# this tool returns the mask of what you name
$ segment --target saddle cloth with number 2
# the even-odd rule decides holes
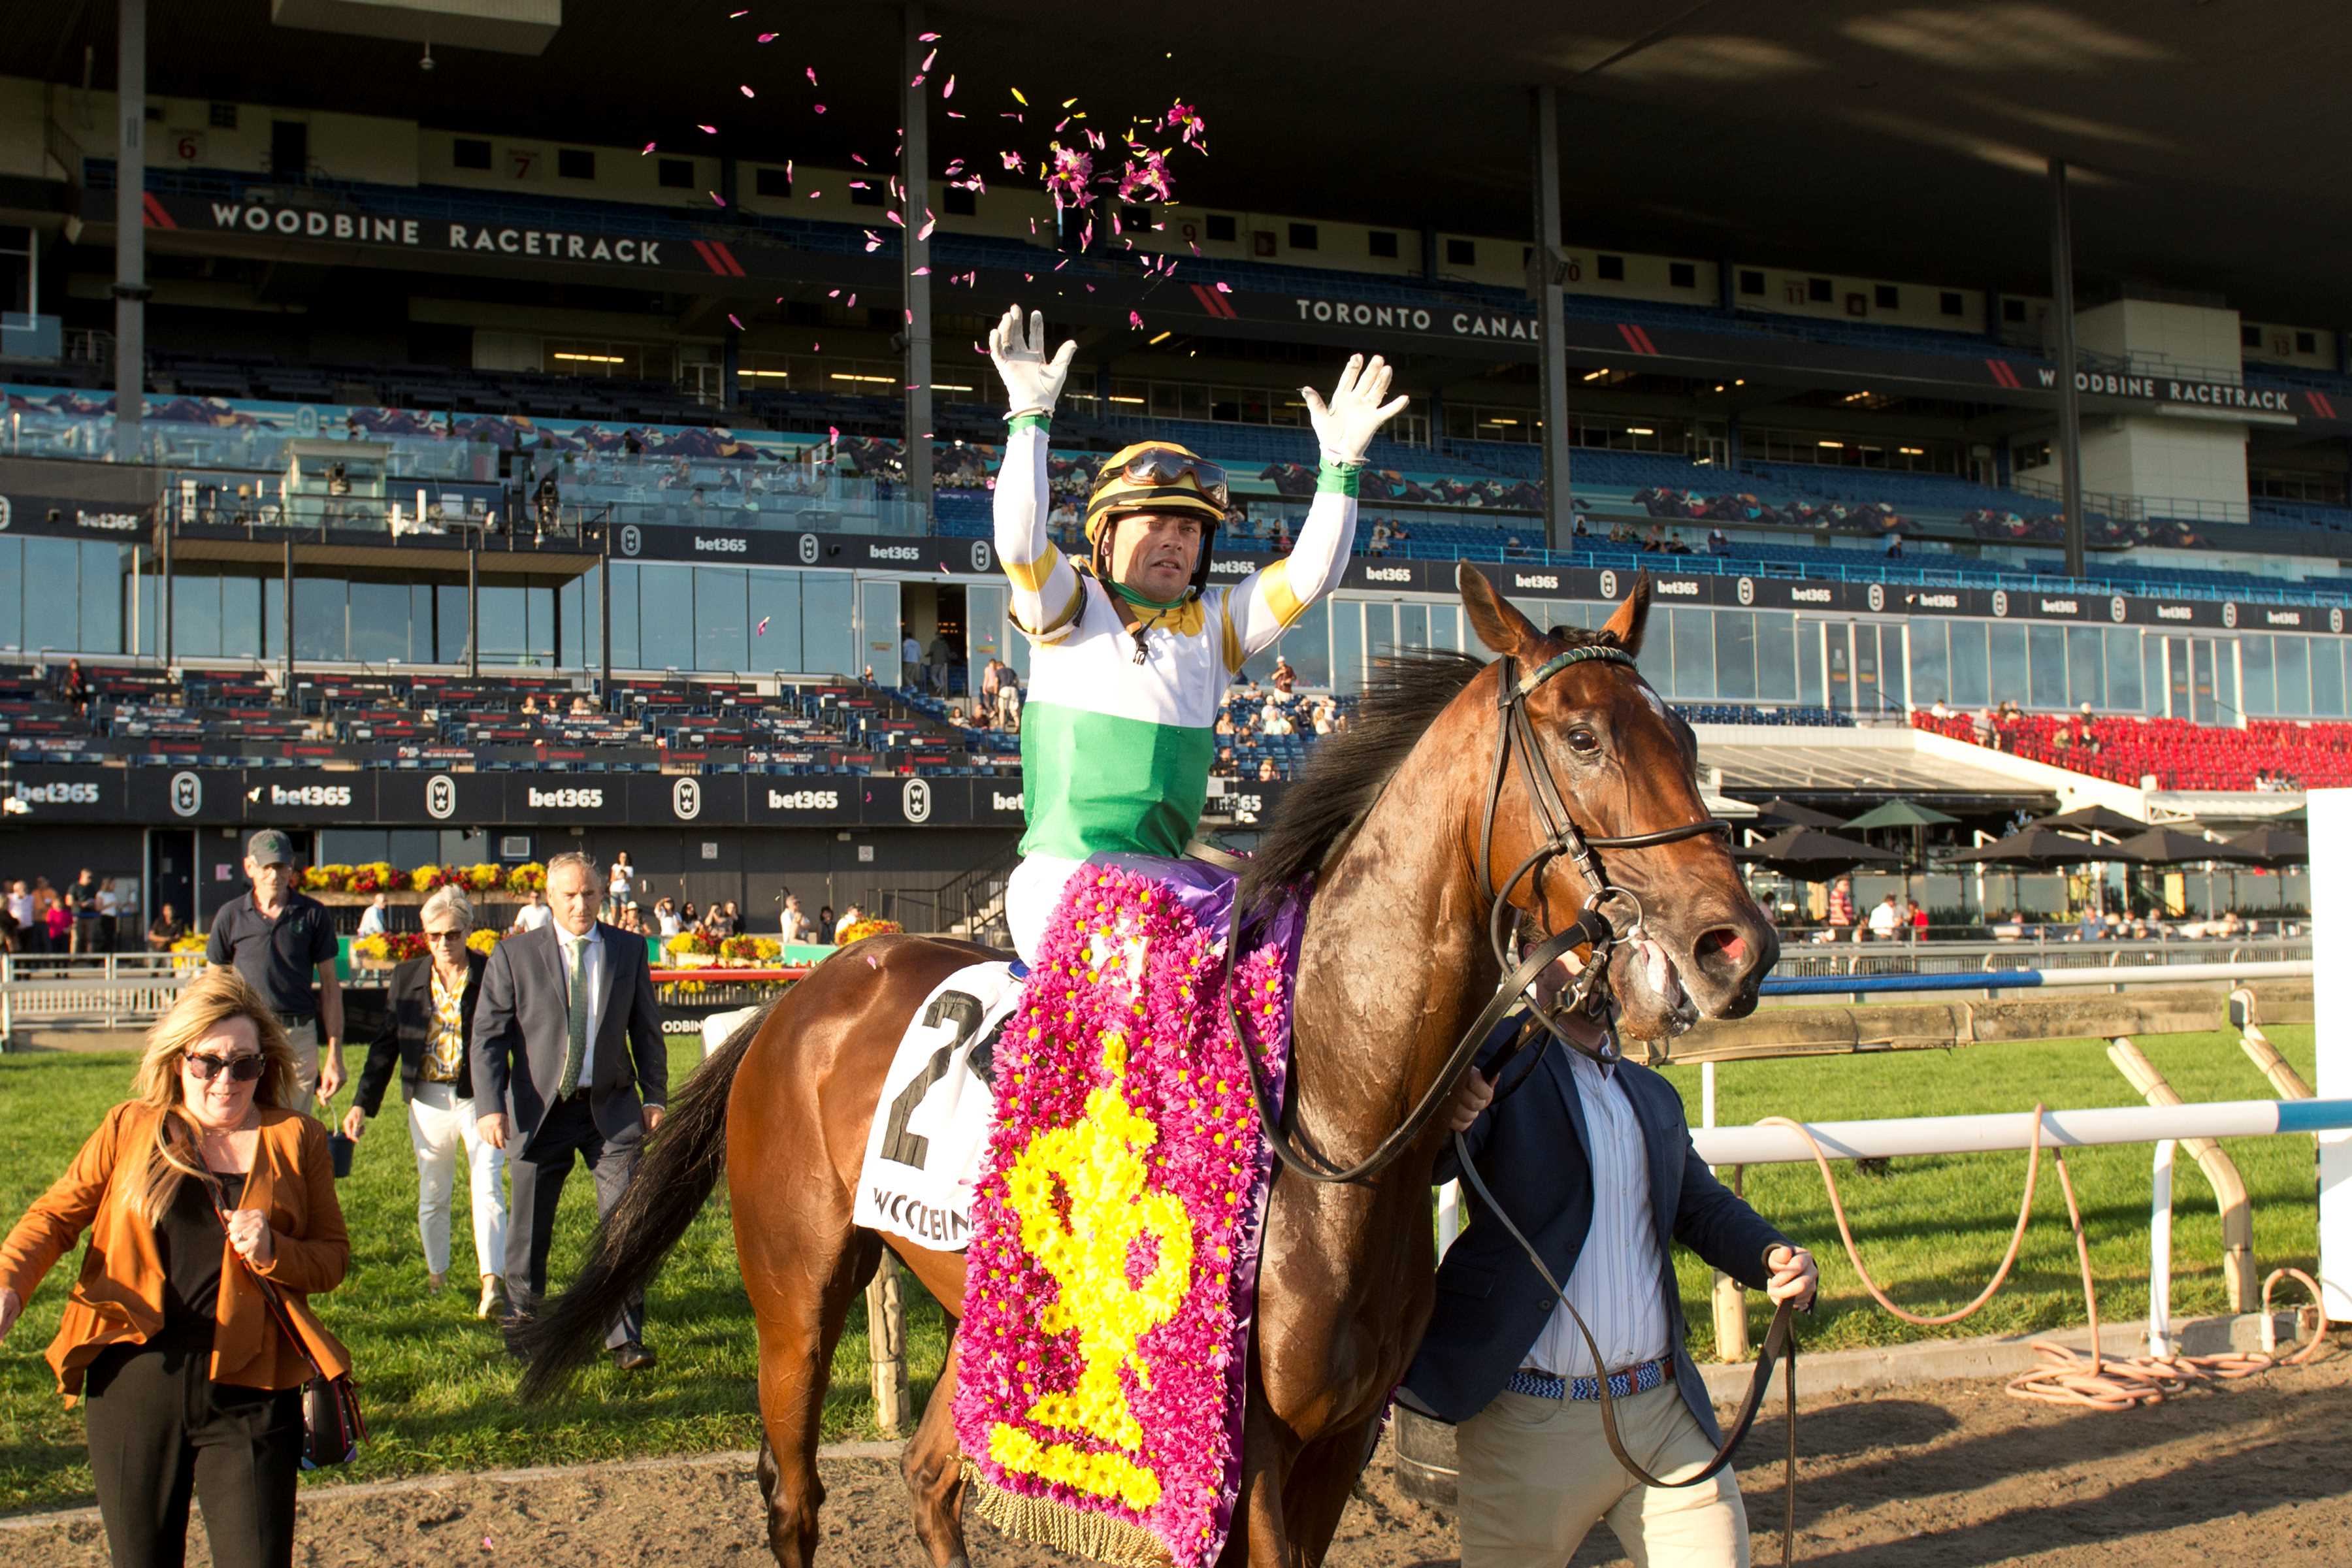
[[[988,1145],[994,1110],[993,1057],[996,1039],[1022,997],[1022,984],[1010,963],[992,960],[961,969],[941,982],[916,1012],[889,1068],[870,1130],[853,1213],[856,1226],[894,1235],[932,1250],[961,1251],[970,1240],[974,1188]]]

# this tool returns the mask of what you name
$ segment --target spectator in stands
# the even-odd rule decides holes
[[[1266,757],[1261,759],[1256,777],[1258,782],[1275,782],[1280,777],[1272,757]]]
[[[1236,759],[1234,748],[1228,745],[1219,747],[1213,772],[1216,776],[1233,777],[1236,775]]]
[[[803,943],[813,940],[813,929],[807,916],[803,911],[797,896],[788,892],[785,896],[781,919],[781,936],[784,943]]]
[[[993,723],[1000,681],[1000,662],[992,656],[984,662],[980,682],[979,699],[972,710],[975,725]]]
[[[1887,942],[1896,940],[1906,926],[1899,908],[1896,893],[1889,892],[1879,904],[1873,908],[1868,918],[1868,932],[1872,941]]]
[[[46,929],[41,923],[33,892],[23,879],[16,879],[9,883],[6,904],[8,916],[14,929],[13,950],[19,952],[36,952],[47,951]]]
[[[538,716],[541,710],[535,693],[526,693],[518,711],[522,715],[534,717]]]
[[[680,933],[681,920],[671,899],[665,897],[656,901],[655,907],[656,934],[666,940]]]
[[[1706,537],[1707,553],[1719,555],[1727,552],[1727,539],[1720,526],[1710,530]]]
[[[616,854],[609,872],[607,894],[609,900],[617,905],[630,901],[634,896],[637,875],[626,851],[621,851]]]
[[[1842,932],[1854,925],[1855,914],[1851,878],[1840,877],[1833,884],[1828,900],[1826,924],[1832,931],[1833,940],[1842,940]]]
[[[407,1104],[407,1125],[419,1175],[417,1223],[427,1268],[426,1293],[439,1295],[450,1266],[450,1205],[457,1156],[462,1149],[470,1176],[471,1213],[480,1293],[475,1316],[486,1320],[502,1311],[507,1210],[502,1187],[503,1152],[482,1140],[478,1124],[470,1058],[475,1015],[488,958],[467,946],[475,914],[462,889],[446,885],[430,895],[419,914],[428,951],[396,966],[390,976],[383,1020],[359,1075],[353,1104],[341,1123],[344,1136],[357,1141],[380,1107],[396,1067]]]
[[[114,878],[101,879],[96,898],[99,921],[99,950],[107,952],[118,952],[121,905]]]
[[[173,904],[167,901],[161,905],[157,917],[149,926],[146,938],[147,947],[152,952],[167,952],[188,933],[187,923],[178,919]]]
[[[66,900],[52,893],[44,916],[47,937],[47,952],[64,953],[70,951],[73,932],[74,920],[70,905]]]
[[[1970,718],[1971,737],[1976,744],[1990,748],[1994,737],[1994,720],[1992,712],[1988,709],[1979,709]]]
[[[55,688],[57,700],[71,706],[87,715],[89,700],[89,686],[79,658],[69,658],[65,669],[57,678]]]
[[[299,875],[289,837],[276,829],[261,829],[249,837],[244,865],[250,890],[225,903],[214,920],[205,953],[213,969],[236,968],[270,1005],[295,1055],[295,1089],[290,1108],[309,1111],[316,1100],[332,1100],[346,1078],[341,1058],[342,1004],[336,967],[340,945],[325,907],[295,889]]]
[[[1019,734],[1022,725],[1023,689],[1019,674],[1007,663],[1000,668],[996,710],[998,726],[1009,733]]]
[[[573,716],[591,716],[595,711],[590,697],[583,693],[573,695],[567,711]]]
[[[1927,910],[1915,900],[1906,900],[1907,918],[1910,936],[1914,942],[1924,942],[1928,938],[1929,918]]]
[[[1371,528],[1367,547],[1367,553],[1373,556],[1385,556],[1388,552],[1391,535],[1385,520],[1376,520]]]
[[[691,900],[684,900],[679,905],[677,916],[681,930],[687,931],[699,931],[702,928],[702,914]]]
[[[913,690],[920,688],[923,654],[922,647],[910,630],[903,628],[904,634],[900,647],[902,686],[905,689]]]
[[[1294,693],[1297,686],[1297,671],[1288,663],[1286,658],[1279,653],[1270,679],[1276,692],[1286,697]]]
[[[866,918],[859,904],[852,903],[834,929],[834,939],[837,944],[844,940],[844,934],[852,928],[862,923]]]
[[[1409,542],[1412,536],[1408,526],[1401,519],[1391,521],[1390,533],[1391,543],[1402,552],[1407,552],[1402,549]],[[1283,548],[1287,551],[1288,543],[1286,538]]]
[[[735,900],[728,900],[721,905],[714,906],[710,916],[711,933],[716,940],[723,941],[741,933],[741,919]]]
[[[182,1563],[192,1496],[200,1503],[217,1564],[290,1563],[304,1431],[301,1394],[313,1361],[330,1376],[350,1373],[350,1354],[318,1321],[308,1299],[341,1284],[351,1258],[325,1130],[289,1107],[295,1089],[292,1054],[264,998],[233,973],[213,973],[193,981],[150,1034],[130,1099],[109,1110],[74,1160],[0,1245],[0,1335],[6,1334],[48,1271],[89,1234],[72,1295],[47,1354],[67,1400],[83,1399],[94,1488],[111,1559],[116,1564]],[[275,1297],[301,1344],[289,1338],[265,1294]]]
[[[380,890],[373,897],[369,906],[363,912],[358,925],[357,935],[362,938],[384,935],[387,931],[388,896]]]
[[[1903,554],[1902,537],[1899,532],[1890,531],[1885,534],[1884,553],[1890,558],[1898,558]]]
[[[936,631],[927,651],[928,672],[930,689],[937,695],[945,696],[949,690],[953,651],[943,633]]]
[[[813,940],[822,942],[836,940],[837,932],[837,923],[833,907],[828,904],[820,907],[814,926],[815,934]]]
[[[1588,537],[1589,531],[1587,524],[1587,519],[1582,512],[1573,514],[1572,521],[1571,538],[1580,540]]]
[[[1236,728],[1229,709],[1221,708],[1216,721],[1213,728],[1213,732],[1219,737],[1231,737],[1236,733]]]
[[[98,904],[99,882],[91,869],[85,867],[68,889],[67,899],[72,912],[71,951],[77,953],[99,952],[100,913]]]
[[[1932,703],[1929,710],[1932,717],[1940,720],[1950,717],[1951,710],[1943,697],[1939,696]]]
[[[520,906],[508,933],[517,935],[538,930],[549,923],[552,917],[542,891],[535,888],[527,891],[525,902]]]

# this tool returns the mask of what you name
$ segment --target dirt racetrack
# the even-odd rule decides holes
[[[2135,1413],[2097,1415],[2019,1403],[1990,1384],[1955,1383],[1829,1395],[1801,1405],[1798,1560],[1817,1568],[1964,1568],[2017,1563],[2103,1568],[2211,1561],[2338,1568],[2352,1553],[2352,1353],[2335,1351],[2307,1368],[2285,1368]],[[747,1456],[718,1456],[306,1490],[297,1563],[320,1568],[498,1560],[565,1568],[625,1564],[766,1564],[758,1490]],[[911,1531],[895,1465],[880,1458],[826,1460],[824,1563],[845,1568],[917,1568],[926,1561]],[[1329,1562],[1337,1568],[1437,1568],[1456,1560],[1452,1520],[1400,1494],[1383,1448],[1347,1514]],[[0,1562],[102,1568],[107,1559],[92,1513],[0,1521]],[[1758,1563],[1777,1562],[1781,1425],[1759,1419],[1743,1468]],[[975,1523],[971,1545],[977,1568],[1035,1568],[1070,1561],[1009,1542]],[[1573,1559],[1579,1568],[1625,1561],[1604,1530]],[[209,1563],[198,1530],[190,1562]]]

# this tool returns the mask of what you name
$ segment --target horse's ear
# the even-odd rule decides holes
[[[1601,637],[1631,654],[1639,655],[1652,599],[1653,583],[1649,573],[1645,570],[1638,574],[1631,590],[1601,629]]]
[[[1541,636],[1530,621],[1498,594],[1486,577],[1466,560],[1457,563],[1457,584],[1472,629],[1487,647],[1498,654],[1517,656]]]

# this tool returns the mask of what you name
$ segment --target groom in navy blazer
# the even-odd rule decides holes
[[[1483,1180],[1572,1296],[1580,1295],[1575,1273],[1596,1219],[1595,1166],[1646,1176],[1648,1214],[1613,1213],[1620,1241],[1644,1222],[1655,1242],[1656,1279],[1645,1285],[1620,1261],[1599,1258],[1589,1279],[1654,1293],[1664,1340],[1648,1342],[1670,1362],[1674,1389],[1636,1404],[1627,1398],[1658,1386],[1657,1361],[1611,1384],[1633,1457],[1661,1473],[1695,1470],[1721,1438],[1709,1398],[1684,1342],[1687,1335],[1670,1248],[1677,1241],[1748,1287],[1809,1303],[1816,1277],[1812,1259],[1717,1180],[1693,1149],[1678,1093],[1660,1074],[1626,1061],[1601,1069],[1549,1041],[1513,1092],[1496,1102],[1481,1069],[1468,1074],[1454,1102],[1454,1121]],[[1466,1226],[1439,1267],[1433,1316],[1400,1393],[1408,1405],[1463,1428],[1460,1437],[1464,1566],[1564,1561],[1591,1524],[1605,1517],[1622,1537],[1641,1531],[1653,1563],[1746,1562],[1745,1521],[1728,1469],[1719,1474],[1721,1501],[1709,1505],[1705,1485],[1682,1493],[1639,1489],[1601,1447],[1595,1460],[1572,1444],[1601,1442],[1592,1391],[1559,1373],[1593,1372],[1589,1366],[1536,1364],[1564,1343],[1583,1362],[1581,1340],[1547,1334],[1559,1302],[1517,1243],[1465,1188]],[[1526,1475],[1480,1474],[1475,1452],[1498,1436],[1497,1452],[1525,1456]],[[1519,1013],[1491,1036],[1478,1061],[1485,1070],[1526,1020]],[[1664,1517],[1707,1506],[1730,1511],[1706,1527]],[[1657,1326],[1647,1303],[1620,1295],[1624,1320]],[[1450,1140],[1433,1175],[1440,1184],[1460,1174]],[[1636,1441],[1644,1409],[1654,1442]],[[1596,1152],[1595,1130],[1613,1142]]]

